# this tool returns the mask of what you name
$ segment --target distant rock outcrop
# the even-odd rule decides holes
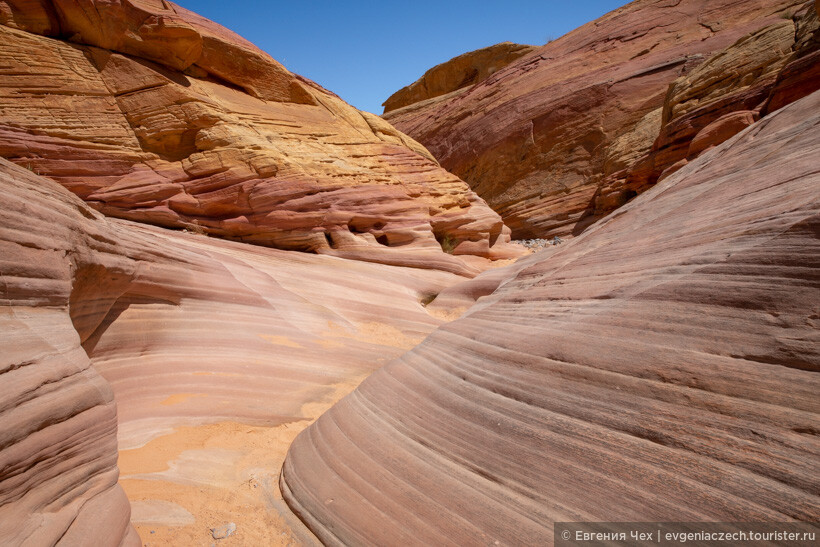
[[[31,1],[1,0],[0,9],[0,155],[55,180],[106,214],[167,227],[186,228],[228,238],[285,249],[302,250],[385,263],[439,268],[454,272],[476,274],[475,264],[441,252],[443,240],[454,254],[506,259],[517,252],[508,246],[509,229],[464,182],[442,169],[423,147],[375,115],[359,112],[313,82],[293,74],[256,47],[223,28],[166,0],[43,0]]]
[[[446,95],[459,90],[464,90],[485,80],[494,73],[519,58],[539,48],[535,46],[525,45],[508,42],[503,42],[489,47],[469,52],[458,56],[428,70],[420,79],[396,92],[383,103],[385,113],[417,103]]]
[[[543,545],[552,542],[554,521],[818,521],[820,517],[817,476],[820,369],[817,304],[820,300],[820,209],[817,153],[820,148],[820,91],[774,113],[702,155],[573,240],[542,256],[527,258],[527,266],[461,318],[438,329],[420,345],[378,371],[295,439],[286,459],[281,482],[288,503],[326,544],[483,545]]]
[[[800,0],[683,0],[672,2],[637,0],[544,46],[461,93],[387,112],[384,118],[426,146],[444,167],[462,178],[502,216],[516,238],[576,234],[656,182],[665,171],[742,128],[761,115],[813,91],[818,85],[813,3]],[[726,79],[719,75],[727,68],[738,73]],[[742,110],[749,112],[718,120],[722,115]],[[692,139],[703,130],[698,142],[689,150]]]

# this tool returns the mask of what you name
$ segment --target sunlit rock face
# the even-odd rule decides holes
[[[462,54],[430,69],[418,80],[396,92],[383,103],[385,114],[412,104],[430,100],[462,90],[464,91],[488,78],[494,73],[521,57],[525,56],[538,48],[534,46],[503,42],[489,47]]]
[[[170,545],[198,544],[209,537],[208,527],[236,522],[235,539],[250,545],[313,539],[283,503],[276,484],[287,445],[297,433],[372,371],[417,343],[442,322],[423,307],[443,289],[480,273],[494,259],[520,255],[499,217],[459,179],[442,169],[423,147],[376,116],[356,110],[316,84],[290,73],[259,49],[219,26],[166,1],[0,1],[0,154],[18,165],[0,159],[0,333],[1,337],[0,544],[140,545],[139,533]]]
[[[489,260],[519,255],[499,217],[457,177],[443,170],[421,145],[376,116],[358,111],[221,27],[164,0],[0,0],[0,156],[0,184],[0,545],[68,545],[211,544],[211,529],[234,523],[233,541],[247,545],[306,543],[543,544],[552,537],[552,523],[561,520],[818,520],[817,377],[818,144],[817,2],[637,2],[492,72],[483,64],[450,91],[395,110],[396,119],[437,107],[461,132],[432,134],[443,143],[485,143],[487,177],[523,170],[524,192],[505,195],[521,234],[535,226],[573,233],[637,193],[641,195],[575,239],[502,269],[487,271]],[[561,155],[562,191],[526,189]],[[308,428],[312,422],[375,370],[374,376]],[[492,97],[510,77],[519,90]],[[550,111],[539,111],[532,99],[554,98]],[[449,145],[455,162],[467,150]],[[466,318],[442,326],[472,306]]]
[[[168,227],[185,227],[213,235],[275,247],[350,257],[363,260],[475,274],[483,266],[475,257],[494,259],[516,256],[519,251],[509,246],[509,232],[499,217],[459,179],[440,168],[425,148],[373,114],[358,111],[313,82],[293,74],[256,47],[222,27],[165,0],[67,1],[5,1],[0,2],[0,155],[55,180],[105,214]]]
[[[57,183],[0,159],[0,338],[3,350],[0,359],[0,419],[0,545],[141,544],[129,523],[129,498],[134,504],[133,522],[143,536],[175,545],[205,542],[209,526],[237,523],[237,540],[257,545],[309,538],[278,495],[278,473],[291,438],[367,375],[413,346],[443,322],[423,307],[445,288],[468,278],[439,270],[399,267],[267,248],[103,217]]]
[[[812,23],[806,23],[804,15],[815,10],[814,3],[803,0],[690,0],[672,1],[638,0],[610,13],[512,62],[475,86],[386,112],[385,119],[426,146],[445,168],[462,178],[502,216],[516,238],[575,235],[656,182],[667,168],[747,126],[749,122],[816,89],[818,78]],[[739,73],[728,82],[712,81],[705,72],[723,70],[730,66]],[[689,153],[691,139],[715,121],[720,127],[710,127]],[[720,120],[720,115],[743,110],[756,113]],[[719,60],[707,62],[711,56],[728,48]]]
[[[554,521],[816,521],[820,516],[816,464],[820,455],[816,441],[820,361],[817,319],[820,211],[817,152],[820,147],[820,91],[763,118],[729,140],[709,150],[573,240],[547,253],[529,258],[525,267],[461,318],[438,329],[420,345],[378,371],[295,439],[284,465],[281,488],[294,511],[328,544],[543,544],[551,542]]]

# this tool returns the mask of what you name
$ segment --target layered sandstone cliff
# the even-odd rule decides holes
[[[507,245],[510,235],[498,216],[459,179],[442,169],[421,145],[374,115],[358,111],[318,85],[291,73],[259,49],[223,28],[165,0],[72,0],[4,1],[0,2],[0,155],[57,181],[107,215],[169,227],[186,228],[228,238],[280,248],[309,251],[387,263],[439,268],[458,273],[476,273],[471,264],[442,252],[442,242],[452,254],[499,258],[516,254]]]
[[[708,149],[721,143],[763,117],[820,88],[820,35],[817,8],[810,2],[797,9],[783,12],[782,19],[743,37],[729,47],[717,52],[691,71],[670,84],[662,108],[647,115],[660,130],[650,149],[644,150],[639,146],[626,150],[642,135],[640,128],[621,137],[617,147],[609,151],[604,173],[591,212],[597,217],[608,213],[681,167]]]
[[[452,66],[422,86],[426,99],[394,111],[397,119],[460,115],[472,144],[487,141],[488,180],[520,168],[538,193],[508,195],[519,230],[575,231],[636,194],[646,192],[568,244],[470,279],[491,259],[514,255],[507,227],[463,182],[440,168],[423,147],[379,118],[355,110],[226,30],[165,0],[0,0],[0,156],[0,165],[0,544],[136,545],[142,540],[173,545],[210,543],[211,529],[235,523],[234,541],[245,544],[334,543],[548,543],[556,520],[817,520],[818,331],[817,327],[819,94],[808,95],[817,83],[817,7],[782,1],[637,2],[491,74],[484,61]],[[554,170],[565,184],[556,195],[534,182]],[[311,422],[376,369],[364,385],[299,435]],[[448,144],[464,137],[443,126],[430,134]],[[466,318],[430,333],[483,297]],[[555,101],[547,112],[533,105],[544,97]],[[558,67],[540,89],[548,61]],[[521,88],[500,92],[508,77]]]
[[[164,0],[0,1],[0,154],[19,166],[0,160],[0,328],[3,437],[0,441],[0,544],[116,545],[141,543],[128,518],[144,536],[173,545],[203,543],[210,529],[234,521],[238,540],[254,545],[313,539],[280,499],[277,476],[290,438],[387,359],[398,356],[441,323],[422,306],[444,288],[487,267],[486,259],[517,255],[501,219],[461,181],[440,168],[425,149],[376,116],[358,112],[318,85],[292,74],[255,47],[217,25]],[[201,234],[329,255],[316,256],[208,238]],[[99,213],[187,231],[175,231],[105,217]],[[117,449],[122,473],[118,486]]]
[[[761,116],[817,88],[816,17],[814,2],[782,0],[683,0],[679,1],[637,0],[538,49],[465,91],[433,101],[419,102],[387,113],[384,118],[425,145],[445,168],[461,177],[503,217],[517,237],[575,234],[655,183],[666,169],[731,135]],[[688,146],[702,130],[700,142]]]
[[[551,541],[554,521],[816,521],[820,518],[817,475],[820,366],[817,320],[820,210],[817,152],[820,147],[820,91],[765,118],[702,155],[552,254],[532,256],[530,265],[460,319],[438,329],[416,348],[378,371],[299,436],[292,445],[283,468],[282,488],[290,505],[326,544],[544,544]]]

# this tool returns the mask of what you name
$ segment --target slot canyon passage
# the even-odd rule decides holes
[[[357,110],[319,84],[292,73],[239,35],[166,0],[0,0],[0,510],[0,545],[551,545],[555,521],[820,521],[820,378],[820,155],[820,2],[776,0],[636,0],[541,47],[507,43],[457,56],[386,100],[384,117]],[[534,254],[511,238],[536,238]]]

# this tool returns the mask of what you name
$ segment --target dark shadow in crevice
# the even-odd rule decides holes
[[[324,236],[328,245],[331,249],[335,249],[337,247],[336,246],[330,233],[328,232],[324,232]]]
[[[129,294],[128,292],[133,286],[134,277],[132,273],[107,267],[99,264],[81,265],[76,269],[72,281],[72,289],[69,299],[69,316],[80,338],[81,344],[90,358],[102,335],[115,320],[132,304],[149,304],[160,303],[168,305],[178,305],[180,301],[169,294],[167,298]]]

